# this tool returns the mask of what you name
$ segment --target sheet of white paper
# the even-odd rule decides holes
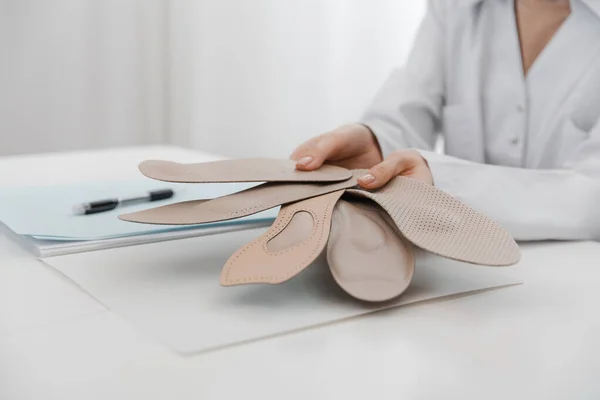
[[[382,305],[365,304],[351,299],[335,284],[325,263],[322,258],[297,277],[281,285],[260,285],[225,287],[219,285],[220,270],[230,254],[265,230],[261,229],[117,249],[55,257],[45,261],[80,285],[103,304],[178,353],[192,353],[327,323],[389,307],[465,292],[518,283],[500,269],[482,267],[455,262],[422,252],[418,253],[415,277],[409,290],[394,302]]]
[[[93,182],[68,185],[25,187],[0,187],[0,220],[17,234],[34,236],[40,239],[53,240],[87,240],[102,239],[193,228],[198,226],[181,226],[141,224],[128,222],[118,219],[118,215],[183,201],[212,198],[239,191],[257,185],[256,183],[190,184],[176,184],[156,181],[148,178],[141,178],[136,180],[122,181]],[[73,214],[72,207],[80,203],[109,198],[134,196],[162,188],[172,188],[176,194],[170,199],[120,208],[110,211],[96,214],[81,216]],[[251,216],[215,224],[203,224],[204,227],[221,226],[260,220],[272,220],[277,216],[278,207]]]
[[[106,311],[105,307],[90,297],[79,288],[73,285],[61,274],[32,257],[4,234],[0,232],[0,336],[21,330],[52,323],[61,322],[87,315]]]

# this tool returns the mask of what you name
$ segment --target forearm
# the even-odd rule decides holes
[[[500,223],[518,240],[600,240],[600,181],[571,170],[538,170],[514,168],[474,163],[443,155],[422,151],[422,155],[426,158],[433,174],[434,184],[438,187]]]

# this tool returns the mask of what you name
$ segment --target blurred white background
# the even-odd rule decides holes
[[[233,157],[265,156],[284,157],[301,141],[359,117],[393,67],[404,62],[426,7],[424,0],[116,0],[0,0],[0,155],[163,143],[173,143]]]

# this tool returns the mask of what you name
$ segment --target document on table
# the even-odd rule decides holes
[[[121,214],[183,201],[215,198],[252,187],[259,183],[178,184],[155,181],[147,178],[141,178],[137,180],[96,182],[68,185],[27,187],[0,187],[0,227],[14,236],[21,245],[39,257],[45,257],[154,242],[254,228],[270,225],[277,215],[279,207],[242,218],[214,223],[194,225],[163,225],[141,224],[123,221],[117,217]],[[88,215],[75,215],[72,209],[76,204],[110,198],[132,196],[164,188],[171,188],[175,193],[173,197],[166,200],[143,203],[132,206],[120,207],[110,211]]]
[[[320,325],[383,309],[456,294],[520,283],[500,268],[476,266],[449,260],[421,251],[417,251],[417,264],[414,279],[409,289],[395,301],[383,304],[369,304],[358,302],[347,295],[334,283],[323,257],[298,276],[283,284],[220,287],[219,277],[223,264],[235,250],[257,237],[264,229],[149,244],[139,247],[121,248],[49,258],[45,262],[60,271],[110,309],[129,321],[140,330],[178,353],[189,354]]]
[[[10,230],[19,235],[26,235],[43,240],[66,241],[97,240],[171,231],[185,229],[196,228],[200,225],[188,226],[139,224],[119,220],[118,215],[183,201],[214,198],[242,190],[257,185],[244,183],[194,184],[177,184],[157,181],[146,178],[141,178],[136,180],[128,181],[91,182],[82,184],[32,187],[0,187],[0,219]],[[172,188],[176,194],[170,199],[139,204],[91,215],[75,215],[72,210],[75,205],[85,202],[117,197],[125,197],[163,188]],[[276,208],[261,213],[234,220],[201,225],[205,228],[274,219],[277,213]]]

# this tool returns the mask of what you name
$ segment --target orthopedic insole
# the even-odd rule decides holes
[[[331,231],[327,247],[327,261],[331,272],[338,285],[349,294],[357,299],[375,302],[391,300],[404,292],[408,287],[413,277],[415,264],[412,244],[405,239],[386,212],[372,200],[356,199],[352,201],[341,199],[334,209]]]
[[[177,169],[170,171],[170,179],[185,179],[204,182],[267,181],[263,184],[237,193],[206,201],[188,201],[121,216],[126,221],[159,224],[201,224],[243,217],[281,205],[277,219],[267,232],[232,255],[222,271],[221,284],[227,286],[257,283],[283,283],[307,268],[327,246],[327,260],[334,279],[350,296],[367,301],[385,301],[400,295],[409,286],[414,270],[413,245],[444,257],[475,264],[502,266],[515,264],[520,258],[520,251],[514,239],[497,223],[433,186],[409,177],[397,176],[381,189],[369,192],[356,186],[356,178],[368,172],[364,170],[349,171],[347,180],[324,183],[307,183],[286,172],[268,173],[269,161],[253,162],[238,160],[238,170],[223,170],[224,162],[214,169],[198,164],[184,168],[188,175]],[[243,172],[245,164],[257,166]],[[283,165],[274,161],[271,165]],[[165,171],[164,162],[160,170]]]
[[[255,240],[236,251],[228,260],[223,268],[220,280],[221,284],[225,286],[254,283],[281,283],[295,276],[307,267],[321,254],[328,240],[334,206],[344,191],[341,190],[298,202],[282,207],[275,221],[268,231]]]
[[[521,257],[517,243],[505,229],[493,220],[465,205],[455,198],[433,186],[412,178],[398,176],[382,188],[374,192],[351,189],[347,190],[348,194],[371,199],[381,206],[391,217],[402,234],[415,245],[438,255],[464,262],[492,266],[507,266],[517,263]]]
[[[240,218],[282,205],[333,192],[355,186],[357,181],[352,177],[345,181],[328,184],[312,183],[267,183],[225,196],[205,201],[188,201],[168,205],[119,216],[123,220],[133,222],[153,224],[183,225],[209,223]]]
[[[352,177],[352,172],[344,168],[331,165],[324,165],[316,171],[300,171],[296,169],[296,162],[288,160],[257,158],[250,159],[234,159],[192,164],[182,164],[174,162],[157,160],[148,160],[141,163],[138,168],[144,175],[150,178],[163,181],[186,183],[216,183],[239,182],[333,182],[346,180]]]

